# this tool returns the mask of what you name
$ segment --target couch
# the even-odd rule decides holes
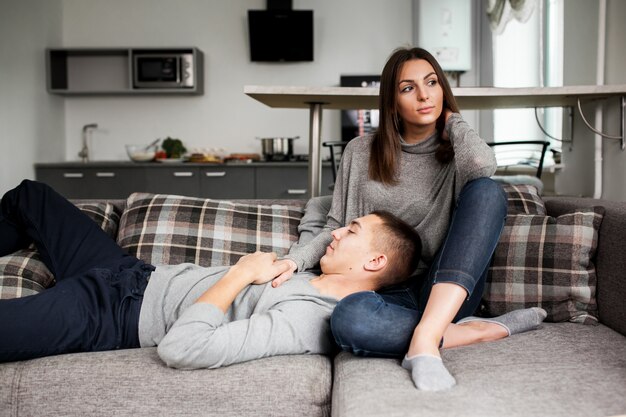
[[[165,416],[173,415],[254,416],[610,416],[626,413],[626,203],[559,197],[541,199],[529,189],[512,186],[508,189],[511,221],[494,258],[493,270],[481,314],[495,314],[524,305],[540,305],[549,309],[548,321],[540,329],[498,341],[442,351],[444,362],[459,384],[450,391],[435,393],[417,392],[408,374],[396,359],[362,358],[343,352],[332,355],[296,355],[265,358],[214,370],[179,371],[166,367],[153,348],[62,355],[20,362],[0,364],[0,416],[85,416],[94,415]],[[285,253],[308,221],[319,223],[319,213],[305,211],[305,201],[258,201],[212,202],[207,200],[135,194],[126,201],[76,203],[129,251],[154,263],[172,263],[196,258],[207,264],[232,263],[243,252],[255,248]],[[583,285],[573,284],[563,309],[563,283],[545,283],[563,273],[561,265],[528,268],[522,280],[535,275],[544,281],[528,284],[511,281],[519,267],[496,266],[511,260],[521,230],[547,229],[570,212],[589,207],[585,218],[574,217],[573,232],[572,251],[582,250],[589,258],[575,260],[583,266],[564,275],[569,280],[585,274]],[[1,295],[5,298],[36,293],[52,283],[45,271],[26,272],[31,264],[38,264],[36,250],[27,250],[8,259],[0,258]],[[539,251],[559,254],[559,242],[543,245]],[[196,243],[182,240],[193,233],[204,248],[188,249]],[[522,250],[529,259],[535,249],[528,238]],[[159,210],[144,202],[160,199]],[[201,237],[196,231],[201,222],[206,227]],[[512,288],[524,288],[521,293],[506,293]],[[580,224],[587,221],[588,227],[578,234]],[[545,213],[533,215],[534,205]],[[190,230],[180,232],[183,224]]]

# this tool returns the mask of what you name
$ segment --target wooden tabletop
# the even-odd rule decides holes
[[[452,89],[460,108],[465,110],[478,109],[550,107],[575,106],[578,98],[584,102],[597,99],[626,95],[626,85],[592,85],[584,86],[509,88],[485,87],[465,87]],[[378,88],[366,87],[315,87],[293,86],[243,86],[245,94],[272,108],[309,108],[312,103],[324,104],[323,109],[369,109],[378,108]]]

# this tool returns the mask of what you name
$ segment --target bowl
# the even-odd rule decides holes
[[[132,161],[139,162],[146,162],[153,161],[156,154],[157,148],[156,146],[138,145],[126,145],[126,150],[129,157]]]

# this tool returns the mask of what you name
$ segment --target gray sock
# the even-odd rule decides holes
[[[546,317],[547,313],[543,308],[533,307],[532,308],[516,310],[497,317],[489,318],[484,318],[471,316],[458,321],[457,324],[474,321],[480,321],[494,323],[498,324],[504,327],[510,335],[511,335],[537,329]]]
[[[445,367],[440,357],[429,355],[417,355],[410,358],[405,356],[402,362],[402,366],[411,372],[412,379],[417,389],[425,391],[440,391],[449,389],[456,385],[456,380]]]

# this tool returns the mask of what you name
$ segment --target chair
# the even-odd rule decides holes
[[[494,148],[498,169],[508,175],[494,175],[491,178],[498,182],[512,184],[528,184],[536,187],[540,195],[543,193],[544,184],[541,179],[544,163],[545,156],[549,146],[549,142],[536,140],[538,141],[518,141],[487,143]],[[536,168],[534,175],[522,174],[519,173],[519,168],[529,168],[527,167]],[[510,170],[514,173],[509,174]]]
[[[331,160],[333,179],[333,184],[331,184],[331,190],[334,186],[334,182],[336,181],[337,171],[341,158],[342,153],[349,141],[327,141],[322,143],[322,146],[329,148]]]
[[[495,148],[503,148],[508,147],[508,149],[494,149],[498,166],[506,171],[514,167],[535,167],[536,171],[535,176],[540,179],[542,174],[545,156],[549,146],[549,142],[536,140],[538,141],[522,141],[500,142],[488,143],[489,146]]]

